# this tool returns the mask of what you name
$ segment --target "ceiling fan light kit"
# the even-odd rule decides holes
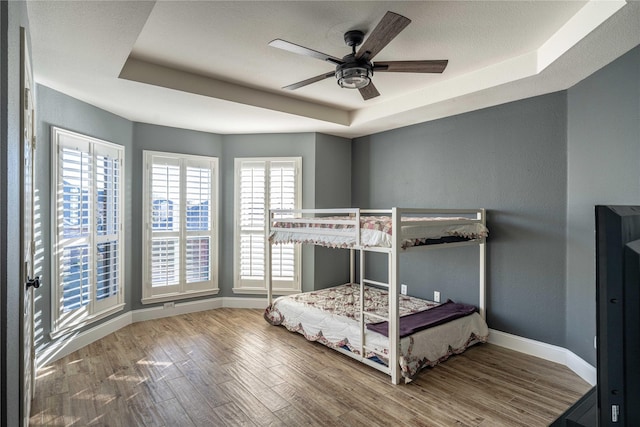
[[[325,79],[334,76],[337,80],[338,85],[343,88],[359,90],[362,97],[366,100],[380,96],[372,81],[373,71],[386,72],[437,73],[442,73],[447,66],[448,60],[396,61],[387,61],[375,65],[370,61],[412,21],[404,16],[388,11],[364,42],[364,32],[357,30],[347,31],[344,35],[345,43],[352,48],[352,53],[347,55],[342,59],[279,39],[271,41],[268,45],[294,53],[312,57],[332,63],[336,66],[335,72],[325,73],[284,87],[283,89],[293,90]],[[356,54],[356,46],[363,45]]]
[[[345,62],[345,63],[336,67],[335,75],[337,82],[342,88],[355,89],[359,89],[365,87],[371,83],[371,78],[373,74],[373,66],[369,63]]]
[[[372,72],[370,67],[361,67],[357,66],[353,67],[345,67],[339,66],[335,74],[337,79],[337,83],[343,88],[354,89],[359,89],[367,86],[371,81]]]

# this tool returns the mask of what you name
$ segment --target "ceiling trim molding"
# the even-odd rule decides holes
[[[129,57],[125,63],[120,73],[119,78],[204,96],[300,116],[349,127],[350,119],[348,111],[279,95],[216,79]]]
[[[596,0],[591,0],[570,19],[537,50],[538,73],[540,72],[560,57],[627,4],[626,0],[610,0],[606,1]]]

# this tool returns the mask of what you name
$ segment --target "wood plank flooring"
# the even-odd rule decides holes
[[[476,346],[432,369],[423,370],[417,380],[405,385],[392,386],[389,376],[318,344],[306,341],[301,335],[267,324],[259,310],[225,308],[132,324],[38,371],[30,426],[43,426],[312,426],[546,426],[591,387],[564,366],[488,344]]]

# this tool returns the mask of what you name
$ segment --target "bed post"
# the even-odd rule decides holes
[[[395,206],[392,210],[392,247],[389,255],[389,355],[389,365],[392,382],[394,384],[399,384],[401,375],[398,357],[399,351],[399,323],[398,292],[399,272],[398,268],[399,264],[399,254],[401,239],[401,222],[402,212]]]
[[[353,284],[355,283],[355,251],[354,249],[350,249],[350,283]]]
[[[486,239],[487,238],[483,237],[479,245],[479,312],[482,318],[486,321]],[[480,210],[479,214],[481,217],[482,225],[486,225],[486,211],[484,208]]]
[[[366,359],[366,335],[365,300],[365,252],[361,249],[359,252],[359,267],[360,271],[359,280],[359,314],[360,338],[360,354],[362,359]]]
[[[272,291],[272,276],[271,272],[272,254],[272,245],[270,239],[270,234],[272,222],[272,214],[271,210],[267,210],[267,221],[265,229],[266,232],[265,237],[265,277],[267,289],[267,293],[268,303],[267,307],[271,307],[273,298]]]

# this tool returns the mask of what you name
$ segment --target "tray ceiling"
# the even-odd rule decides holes
[[[345,2],[325,1],[224,1],[28,2],[35,81],[131,120],[223,134],[239,133],[322,132],[351,138],[568,88],[640,43],[640,15],[638,2],[610,1],[352,1]],[[343,40],[343,33],[354,28],[369,33],[388,9],[412,19],[411,24],[376,56],[375,60],[449,59],[449,65],[443,74],[375,73],[372,79],[382,96],[364,102],[357,91],[340,88],[333,77],[290,92],[280,87],[333,70],[332,64],[267,46],[270,40],[281,38],[340,58],[350,52]]]

